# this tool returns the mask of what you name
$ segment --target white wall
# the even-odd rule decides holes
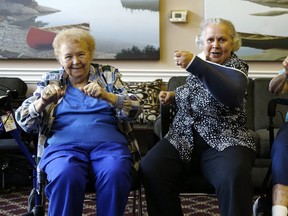
[[[160,61],[118,61],[102,60],[97,62],[114,65],[116,67],[123,73],[123,79],[127,81],[150,81],[160,77],[166,82],[171,76],[178,75],[184,75],[187,73],[179,68],[174,64],[173,57],[174,50],[189,50],[198,53],[199,51],[196,47],[194,41],[195,37],[198,33],[200,23],[203,19],[204,15],[204,0],[186,1],[188,0],[160,0]],[[28,83],[29,87],[31,88],[44,72],[52,70],[59,67],[58,63],[54,60],[0,60],[0,76],[14,76],[19,77]],[[260,77],[264,76],[273,77],[281,68],[281,62],[248,62],[250,66],[249,76],[254,77]],[[189,23],[171,23],[169,20],[171,10],[189,10]],[[223,7],[223,5],[219,5],[219,7]]]

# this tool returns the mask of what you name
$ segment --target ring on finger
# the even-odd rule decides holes
[[[48,96],[50,96],[52,92],[49,90],[50,91],[46,91],[45,94]]]

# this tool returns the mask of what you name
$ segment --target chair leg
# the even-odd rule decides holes
[[[142,216],[142,195],[141,186],[138,190],[138,215],[141,216]]]
[[[136,198],[137,194],[135,189],[133,192],[133,211],[132,209],[133,213],[133,216],[137,215],[136,214]]]

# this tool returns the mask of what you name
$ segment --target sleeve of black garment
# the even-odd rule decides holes
[[[243,100],[245,96],[246,91],[248,82],[248,78],[246,74],[239,70],[234,68],[228,67],[203,60],[196,56],[192,63],[191,63],[186,70],[191,73],[198,78],[209,91],[213,96],[216,100],[225,105],[232,107],[238,107],[243,104]]]

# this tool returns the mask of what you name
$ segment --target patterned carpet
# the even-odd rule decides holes
[[[185,216],[191,216],[189,215],[198,216],[219,216],[219,210],[217,205],[217,201],[214,195],[198,194],[197,195],[193,194],[183,195],[181,196],[183,211]],[[19,216],[23,214],[27,213],[27,202],[30,190],[26,188],[23,189],[14,191],[15,192],[3,193],[0,194],[0,216]],[[83,210],[83,216],[89,216],[96,215],[95,205],[95,201],[90,199],[95,196],[91,194],[87,194],[85,202],[85,206]],[[133,216],[132,210],[132,206],[133,200],[129,198],[129,202],[126,208],[125,216]],[[143,216],[147,216],[147,212],[145,200],[144,193],[142,193],[142,208]],[[138,210],[136,210],[136,215],[138,215]]]

